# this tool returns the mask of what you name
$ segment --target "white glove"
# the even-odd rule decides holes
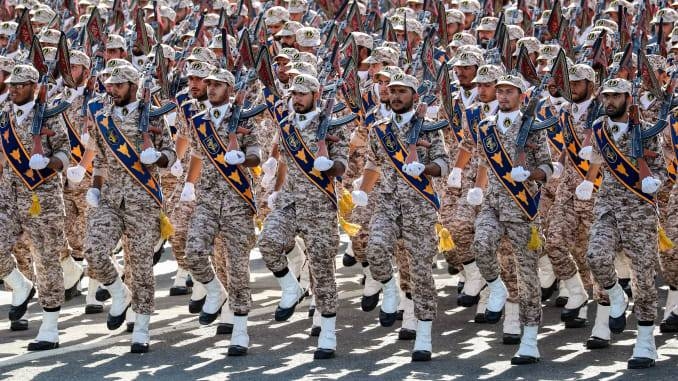
[[[511,176],[513,180],[518,182],[522,182],[528,179],[530,175],[530,171],[525,169],[521,166],[517,166],[519,167],[514,167],[511,172]]]
[[[474,187],[469,190],[467,194],[467,198],[466,199],[469,204],[474,206],[478,206],[482,204],[484,198],[484,194],[482,188],[476,187]]]
[[[89,142],[90,136],[87,132],[84,132],[80,137],[81,143],[85,146],[87,146],[88,142]]]
[[[592,150],[592,146],[585,146],[581,148],[578,154],[579,157],[584,160],[590,161],[592,157],[593,152]]]
[[[262,178],[262,186],[267,190],[272,190],[275,185],[276,177],[275,173],[267,173],[265,172]]]
[[[413,163],[403,165],[402,171],[413,177],[417,177],[421,175],[424,171],[425,169],[425,165],[421,163],[417,162],[411,162]]]
[[[651,176],[650,176],[643,178],[643,179],[641,183],[641,189],[643,193],[649,194],[653,194],[657,192],[661,186],[661,181]]]
[[[352,183],[352,185],[353,189],[358,190],[359,190],[361,186],[363,181],[363,177],[361,175],[359,178],[355,179]]]
[[[265,174],[271,173],[275,173],[275,172],[277,168],[277,160],[273,157],[269,157],[262,165],[262,169]]]
[[[230,165],[239,165],[245,162],[245,153],[241,151],[237,150],[231,150],[233,151],[228,151],[225,156],[226,162]]]
[[[29,163],[29,167],[34,170],[41,170],[47,167],[47,164],[48,166],[50,160],[44,156],[40,154],[35,154],[31,156]]]
[[[181,177],[184,171],[183,167],[180,160],[178,159],[177,159],[170,169],[170,173],[174,176],[178,178]]]
[[[554,162],[552,163],[553,167],[553,171],[552,178],[557,179],[559,179],[562,175],[564,171],[564,166],[559,162]]]
[[[335,161],[331,160],[324,156],[320,156],[315,159],[314,164],[314,168],[319,171],[323,172],[328,170],[333,166],[334,162]]]
[[[71,183],[75,184],[79,184],[84,178],[86,171],[86,170],[83,166],[79,165],[73,167],[69,167],[66,172],[68,181]]]
[[[101,193],[99,189],[95,188],[89,188],[86,194],[86,201],[90,206],[95,208],[99,206],[100,196]]]
[[[161,153],[156,150],[155,149],[155,148],[150,147],[141,152],[140,159],[142,163],[146,165],[150,165],[153,164],[159,160],[162,155]]]
[[[594,187],[594,185],[591,181],[585,180],[584,179],[577,187],[575,191],[575,194],[578,199],[586,201],[591,199]]]
[[[456,188],[461,188],[462,184],[461,185],[462,179],[462,169],[457,167],[454,167],[450,173],[447,180],[447,184],[449,187]]]
[[[275,209],[275,201],[276,201],[279,194],[279,192],[277,191],[273,191],[268,197],[267,202],[268,206],[271,210]]]
[[[181,203],[182,202],[191,202],[196,200],[194,184],[190,182],[186,182],[184,185],[180,198]]]
[[[354,204],[359,207],[363,207],[368,205],[368,196],[366,192],[359,190],[355,190],[351,192],[351,196]]]

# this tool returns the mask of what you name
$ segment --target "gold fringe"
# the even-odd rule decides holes
[[[435,229],[438,239],[438,251],[441,253],[448,251],[453,250],[456,246],[454,242],[448,229],[444,227],[439,223],[435,223]]]
[[[41,212],[41,206],[39,202],[39,200],[36,194],[34,193],[33,192],[32,199],[32,203],[30,207],[29,208],[29,215],[34,218],[38,216]]]
[[[344,188],[341,195],[339,198],[338,203],[339,213],[341,217],[345,218],[350,215],[350,214],[355,207],[355,205],[353,202],[351,194]]]
[[[344,230],[349,237],[353,237],[358,233],[361,228],[361,226],[357,224],[347,222],[342,216],[339,216],[339,223],[340,227]]]
[[[260,166],[256,166],[251,169],[252,174],[257,178],[261,176],[262,172],[262,168]]]
[[[659,251],[661,252],[665,252],[674,248],[675,246],[671,239],[667,236],[665,231],[663,227],[659,226],[658,237],[658,241]]]
[[[259,231],[261,231],[263,227],[263,220],[256,218],[255,221],[256,226]]]
[[[535,251],[539,250],[542,246],[542,241],[538,230],[536,226],[534,224],[531,228],[530,240],[528,241],[527,248],[528,250]]]
[[[167,240],[174,232],[174,228],[167,215],[162,211],[161,210],[160,217],[160,231],[161,237],[163,240]]]

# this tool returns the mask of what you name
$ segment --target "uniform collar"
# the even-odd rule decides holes
[[[64,97],[64,100],[68,101],[69,103],[73,103],[75,99],[83,95],[84,93],[85,87],[84,85],[74,89],[67,87],[65,88],[63,93]]]
[[[393,121],[400,130],[404,125],[405,125],[411,121],[415,113],[415,112],[414,108],[406,113],[400,114],[393,113],[392,118]]]
[[[294,118],[295,124],[298,128],[302,130],[305,128],[319,115],[320,111],[318,108],[316,108],[304,114],[295,114]]]
[[[226,103],[217,107],[211,107],[209,111],[210,118],[214,123],[215,127],[219,128],[218,127],[226,116],[230,113],[231,103]]]
[[[481,110],[484,115],[485,116],[494,115],[497,113],[498,107],[498,102],[499,101],[495,100],[488,103],[480,102],[480,104]]]
[[[581,118],[587,111],[592,101],[592,99],[588,99],[580,103],[576,103],[572,105],[572,113],[574,122],[577,123]]]
[[[23,122],[27,116],[34,106],[35,105],[35,101],[33,100],[31,101],[26,103],[20,106],[15,104],[13,104],[13,108],[14,114],[16,117],[17,124],[19,124]]]
[[[609,120],[609,129],[612,134],[613,139],[617,142],[625,135],[628,130],[628,122],[625,123],[621,122],[613,122],[610,118]]]
[[[118,118],[123,119],[136,110],[139,106],[139,102],[138,100],[123,106],[114,106],[113,108],[113,112]]]
[[[559,114],[561,108],[565,101],[566,100],[562,97],[555,97],[549,94],[548,99],[550,103],[556,110]]]
[[[508,112],[499,111],[497,115],[497,125],[502,133],[506,133],[513,124],[514,124],[520,113],[517,109],[516,111]]]
[[[380,106],[379,111],[382,117],[385,118],[391,118],[393,114],[392,110],[383,103],[381,103]]]
[[[462,88],[461,87],[459,91],[461,98],[462,102],[463,102],[465,107],[470,107],[475,100],[477,95],[477,88],[475,87],[470,90],[466,90]]]

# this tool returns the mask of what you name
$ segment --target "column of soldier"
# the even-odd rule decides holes
[[[132,353],[149,351],[149,322],[154,309],[154,265],[168,240],[179,267],[169,295],[190,295],[189,308],[205,326],[218,320],[217,333],[230,335],[229,356],[248,353],[247,315],[250,310],[249,253],[256,246],[283,291],[274,320],[289,320],[302,298],[311,296],[312,334],[318,338],[314,359],[333,358],[338,347],[335,332],[338,303],[335,262],[341,230],[352,237],[343,265],[361,268],[365,278],[361,308],[369,313],[378,306],[380,326],[390,327],[401,319],[400,340],[413,340],[412,361],[429,361],[433,352],[432,325],[438,310],[432,265],[438,252],[444,254],[450,275],[459,276],[457,305],[475,309],[475,323],[503,323],[503,345],[519,345],[511,364],[531,364],[541,360],[537,340],[544,300],[554,297],[566,329],[586,327],[590,305],[595,317],[586,347],[592,351],[609,347],[614,335],[625,331],[631,296],[638,330],[628,368],[651,368],[656,360],[655,321],[663,334],[678,332],[678,253],[671,240],[678,241],[678,186],[676,182],[678,128],[673,111],[673,56],[678,47],[678,1],[484,1],[472,0],[306,1],[151,1],[93,0],[67,1],[7,0],[0,7],[0,136],[2,143],[0,202],[0,277],[13,294],[9,317],[12,330],[28,330],[27,309],[36,292],[43,311],[39,330],[28,351],[59,348],[58,316],[64,301],[78,295],[82,274],[89,275],[85,314],[102,313],[109,298],[107,326],[110,331],[125,325],[132,334]],[[657,272],[670,288],[662,320],[657,317]],[[122,249],[125,263],[115,260]]]

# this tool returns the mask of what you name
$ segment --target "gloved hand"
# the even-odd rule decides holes
[[[276,209],[275,208],[275,203],[279,194],[279,192],[277,191],[273,191],[269,196],[267,200],[268,207],[272,210]]]
[[[351,196],[354,204],[358,207],[363,207],[368,205],[368,196],[366,192],[359,190],[355,190],[351,192]]]
[[[90,136],[87,132],[83,132],[85,133],[81,134],[80,139],[83,146],[87,146],[88,142],[89,142]]]
[[[245,153],[241,151],[237,150],[233,150],[226,153],[225,158],[226,162],[230,165],[239,165],[245,162]]]
[[[470,205],[477,206],[481,205],[484,199],[484,194],[482,188],[476,187],[469,189],[467,196],[467,201]]]
[[[50,160],[44,156],[40,154],[35,154],[31,156],[29,163],[29,167],[34,170],[41,170],[47,167],[49,163]]]
[[[315,159],[314,164],[314,168],[319,171],[323,172],[328,170],[333,166],[334,162],[335,161],[331,160],[324,156],[320,156]]]
[[[593,153],[592,146],[585,146],[580,149],[580,150],[578,154],[579,157],[584,160],[590,161],[593,155]]]
[[[462,169],[457,167],[454,167],[450,173],[447,180],[447,184],[449,187],[456,188],[461,188],[462,178]]]
[[[552,178],[557,179],[559,179],[562,175],[564,171],[564,165],[559,162],[552,162],[553,170]]]
[[[89,188],[86,194],[86,200],[87,204],[94,208],[98,207],[99,206],[100,198],[100,190],[96,188]]]
[[[277,160],[273,157],[269,157],[262,165],[262,169],[265,174],[271,173],[275,173],[275,172],[277,168]]]
[[[183,188],[181,193],[180,200],[182,202],[191,202],[196,200],[195,189],[194,184],[190,182],[186,182]]]
[[[184,171],[180,160],[178,158],[170,168],[170,173],[174,176],[178,178],[181,177]]]
[[[575,191],[575,194],[578,199],[586,201],[591,199],[594,187],[594,185],[591,181],[585,180],[584,179],[577,187]]]
[[[155,163],[159,160],[162,155],[161,153],[156,150],[152,147],[150,147],[141,152],[140,157],[141,162],[146,165],[151,165]]]
[[[272,190],[275,185],[276,177],[275,173],[264,173],[263,177],[262,178],[262,186],[267,190]]]
[[[66,172],[68,181],[71,183],[75,184],[79,184],[83,180],[85,176],[86,170],[83,166],[79,165],[73,167],[69,167]]]
[[[530,171],[525,169],[521,166],[517,166],[519,167],[514,167],[511,172],[511,176],[513,180],[518,182],[522,182],[528,179],[530,175]]]
[[[417,177],[421,175],[424,171],[425,169],[425,165],[421,163],[417,162],[411,162],[413,163],[403,165],[402,171],[413,177]]]
[[[352,183],[353,189],[358,190],[359,190],[361,186],[363,181],[363,177],[361,175],[359,178],[355,179]]]
[[[651,176],[650,176],[643,178],[641,184],[641,189],[643,193],[649,194],[653,194],[657,192],[661,186],[661,181]]]

